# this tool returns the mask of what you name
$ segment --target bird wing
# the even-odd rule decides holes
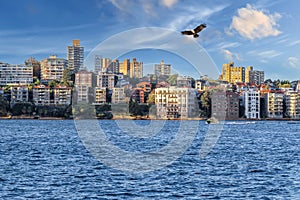
[[[206,28],[206,25],[204,24],[202,24],[198,26],[193,30],[197,33],[201,31],[205,28]]]
[[[189,30],[190,31],[182,31],[181,33],[184,35],[193,35],[194,33],[193,32]]]

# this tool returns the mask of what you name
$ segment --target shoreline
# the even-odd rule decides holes
[[[118,117],[114,117],[111,119],[97,119],[100,120],[158,120],[183,121],[206,121],[206,118],[189,118],[169,119],[149,118],[138,118],[127,116],[116,116]],[[10,116],[12,117],[7,116],[5,117],[0,117],[0,120],[81,120],[77,118],[52,117],[42,117],[36,118],[33,116]],[[270,118],[256,119],[252,119],[240,118],[238,119],[231,119],[221,120],[224,121],[300,121],[300,117],[299,119],[287,118]],[[91,119],[95,119],[97,118],[93,118]]]

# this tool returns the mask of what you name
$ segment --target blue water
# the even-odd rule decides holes
[[[192,143],[182,156],[169,165],[148,173],[130,173],[106,166],[92,156],[82,143],[72,120],[1,120],[0,125],[0,199],[176,199],[180,198],[187,199],[300,199],[300,124],[290,124],[286,122],[260,121],[255,124],[231,125],[224,125],[222,133],[216,145],[210,153],[202,160],[199,156],[199,150],[203,142],[208,126],[199,121],[199,129]],[[115,121],[101,121],[100,124],[108,130],[107,136],[113,143],[128,151],[145,152],[160,148],[167,144],[175,137],[174,133],[178,128],[180,121],[171,121],[167,122],[161,132],[149,139],[130,137],[117,130]],[[147,125],[148,121],[135,121],[142,126]]]

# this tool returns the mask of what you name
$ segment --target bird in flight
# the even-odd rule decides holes
[[[205,27],[206,29],[206,24],[200,24],[200,25],[195,28],[196,29],[182,31],[181,33],[184,35],[193,35],[194,38],[196,38],[200,36],[196,33],[198,33],[204,29]]]

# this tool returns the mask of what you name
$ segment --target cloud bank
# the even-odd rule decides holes
[[[273,36],[277,36],[281,33],[277,28],[278,25],[277,22],[281,17],[280,13],[270,14],[266,13],[261,10],[258,10],[254,8],[249,4],[247,4],[247,6],[243,8],[238,9],[238,14],[232,18],[232,22],[230,26],[230,30],[234,30],[238,32],[241,36],[251,40],[264,38],[266,37]]]

